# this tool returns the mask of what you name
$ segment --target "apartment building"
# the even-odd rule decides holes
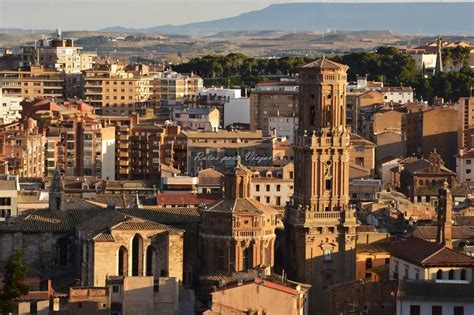
[[[457,110],[458,116],[457,126],[458,128],[458,144],[460,148],[471,149],[471,145],[470,136],[468,130],[474,126],[474,97],[461,97],[458,101],[453,107]]]
[[[273,143],[271,137],[262,136],[262,131],[249,132],[247,131],[230,131],[220,130],[216,132],[183,131],[181,135],[186,142],[187,149],[186,164],[185,170],[191,175],[196,174],[201,170],[212,167],[219,172],[224,173],[228,167],[232,167],[235,163],[236,156],[239,154],[244,165],[251,166],[267,166],[271,165],[273,160],[272,153]]]
[[[264,136],[268,136],[271,134],[270,123],[270,117],[298,117],[298,87],[295,81],[281,81],[277,82],[263,82],[258,84],[255,88],[251,90],[250,97],[250,131],[262,130]]]
[[[25,67],[12,70],[0,70],[0,86],[2,86],[3,94],[6,96],[12,96],[24,98],[34,98],[41,97],[58,98],[62,97],[64,92],[63,88],[64,84],[64,79],[61,73],[54,69],[49,69],[42,66],[25,66]]]
[[[216,131],[219,129],[220,121],[220,113],[217,108],[213,107],[214,108],[192,108],[174,109],[173,120],[184,130],[189,130]]]
[[[31,118],[9,124],[0,126],[0,158],[8,164],[8,168],[1,170],[8,174],[17,175],[20,177],[42,177],[44,173],[45,161],[45,157],[44,150],[46,142],[46,138],[44,133],[40,131],[35,120]]]
[[[33,46],[22,46],[20,54],[23,64],[42,65],[48,68],[55,69],[66,74],[81,73],[81,71],[90,68],[94,65],[97,54],[94,52],[83,52],[82,47],[74,46],[74,39],[63,39],[59,30],[55,38],[46,38],[44,37],[36,41]]]
[[[165,125],[159,124],[157,118],[149,112],[153,110],[149,110],[147,114],[141,116],[135,112],[130,116],[101,116],[100,118],[105,126],[115,126],[115,154],[116,158],[115,167],[115,179],[158,179],[160,175],[160,167],[162,163],[179,169],[185,167],[186,158],[185,145],[179,137],[182,128],[171,124]]]
[[[251,167],[250,169],[253,173],[251,179],[250,197],[264,204],[276,207],[284,207],[293,195],[294,187],[294,166],[293,162],[290,162],[280,167],[270,166]]]
[[[84,100],[95,108],[95,113],[101,115],[129,115],[134,112],[142,110],[153,105],[152,97],[153,93],[153,83],[157,73],[152,71],[145,65],[132,66],[128,67],[123,64],[115,63],[116,64],[102,63],[96,65],[91,69],[83,70],[83,88]]]
[[[58,128],[60,139],[58,146],[57,167],[64,171],[65,176],[90,177],[94,177],[104,179],[114,179],[115,169],[114,170],[115,158],[115,127],[102,127],[101,122],[90,114],[74,114],[63,118]],[[48,157],[47,172],[51,174],[53,167],[49,154]]]
[[[16,120],[21,118],[22,105],[20,105],[22,98],[14,96],[4,96],[2,88],[0,84],[0,124],[8,124]]]
[[[155,99],[160,106],[173,105],[180,105],[194,101],[199,91],[202,91],[203,87],[203,82],[202,78],[192,73],[188,74],[182,74],[172,71],[166,71],[158,74],[157,79],[153,81],[153,99]]]
[[[410,87],[386,87],[382,88],[382,93],[384,97],[384,101],[387,102],[392,102],[396,103],[405,104],[409,102],[413,102],[414,92],[412,88]]]

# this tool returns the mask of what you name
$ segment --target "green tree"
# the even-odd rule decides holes
[[[23,254],[22,250],[16,250],[9,258],[7,263],[5,267],[4,278],[4,286],[2,291],[0,295],[0,314],[8,314],[14,311],[16,306],[16,300],[22,296],[27,294],[30,288],[22,283],[26,275],[28,267],[22,262]]]

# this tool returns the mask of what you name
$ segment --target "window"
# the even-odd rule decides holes
[[[471,174],[471,169],[466,169],[466,174]]]
[[[282,197],[278,196],[276,198],[276,205],[279,206],[281,205],[281,198]]]
[[[325,250],[324,253],[324,261],[332,261],[332,250]]]
[[[454,308],[453,315],[464,315],[464,307],[462,306],[455,306]]]
[[[79,302],[78,304],[78,308],[82,308],[83,305],[82,302]]]
[[[448,278],[450,280],[454,280],[454,271],[452,268],[450,271],[449,269]]]
[[[266,185],[266,191],[269,192],[270,190],[270,185]]]
[[[327,190],[331,190],[332,188],[332,180],[330,179],[326,179],[325,184],[326,191]]]
[[[372,258],[367,258],[366,261],[366,269],[371,269],[372,267]]]
[[[442,279],[442,274],[443,274],[442,270],[438,270],[436,274],[436,279]]]
[[[460,280],[466,280],[466,270],[464,269],[462,269],[460,273]]]
[[[432,315],[442,315],[442,306],[437,305],[433,305],[432,308]]]
[[[468,165],[472,165],[470,164],[472,163],[470,159],[468,159],[467,161],[466,159],[466,164]]]
[[[276,191],[278,191],[278,193],[281,189],[281,185],[277,184],[279,185],[276,185]]]
[[[420,310],[420,305],[410,305],[410,315],[421,315]]]
[[[266,196],[266,203],[269,204],[270,204],[270,197],[268,196]]]
[[[115,285],[111,288],[113,289],[113,293],[118,293],[119,291],[119,286]]]
[[[259,192],[260,190],[260,186],[258,183],[256,186],[256,191]]]
[[[290,171],[289,174],[290,179],[293,179],[294,175],[293,171]]]

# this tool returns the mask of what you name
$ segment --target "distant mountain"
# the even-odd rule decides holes
[[[443,3],[439,2],[423,2],[411,3],[306,3],[274,4],[261,10],[253,11],[232,17],[203,22],[192,23],[178,26],[168,25],[139,29],[129,29],[122,27],[112,27],[100,30],[110,32],[154,32],[166,34],[189,34],[202,36],[215,34],[221,32],[277,30],[294,31],[358,30],[387,30],[399,33],[447,34],[469,35],[474,33],[474,2]]]

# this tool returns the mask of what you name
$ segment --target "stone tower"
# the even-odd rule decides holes
[[[65,210],[64,189],[62,179],[59,168],[56,168],[49,191],[49,210],[52,211],[61,211]]]
[[[439,73],[443,72],[442,50],[443,48],[443,40],[439,35],[436,39],[437,49],[437,54],[436,63],[435,74],[439,74]]]
[[[443,183],[443,187],[439,189],[438,198],[438,223],[437,242],[444,245],[449,248],[452,248],[452,195],[447,180]]]
[[[272,267],[274,263],[274,245],[276,237],[277,219],[278,212],[274,209],[255,200],[250,198],[250,183],[253,172],[241,164],[238,157],[236,165],[225,177],[225,197],[206,208],[201,208],[201,225],[200,230],[202,267],[202,272],[207,275],[216,274],[230,274],[260,267]]]
[[[312,286],[310,296],[310,314],[328,314],[328,287],[333,284],[355,280],[355,260],[356,222],[354,211],[349,207],[349,156],[350,132],[346,126],[346,102],[347,66],[323,58],[302,67],[299,74],[299,95],[300,99],[299,126],[295,141],[295,181],[294,196],[287,206],[285,221],[287,251],[286,270],[290,279],[306,283]]]

